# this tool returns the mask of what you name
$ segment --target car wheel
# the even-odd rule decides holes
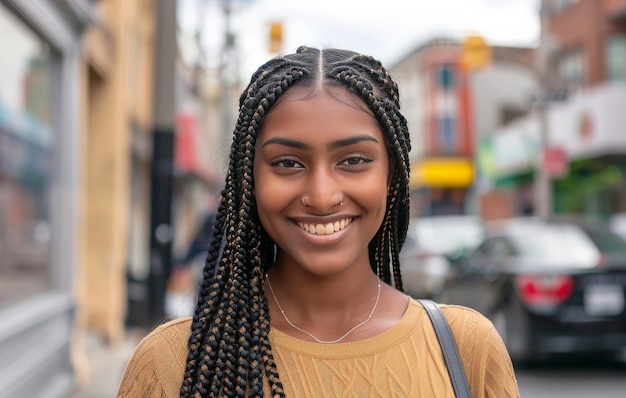
[[[500,306],[492,313],[490,317],[494,326],[500,335],[513,362],[520,363],[528,362],[531,358],[528,322],[528,318],[521,305],[516,299],[513,303],[504,304]]]

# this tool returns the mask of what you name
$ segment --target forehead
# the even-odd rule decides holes
[[[377,135],[383,135],[378,123],[365,103],[354,94],[344,88],[336,87],[331,88],[325,87],[293,87],[284,94],[266,116],[261,127],[261,136],[270,131],[274,132],[278,131],[283,134],[296,131],[309,130],[308,132],[319,131],[377,130]]]
[[[274,107],[275,108],[283,102],[288,101],[304,101],[312,99],[317,99],[340,102],[347,105],[371,114],[371,110],[367,106],[363,100],[354,93],[350,91],[346,87],[334,85],[336,86],[325,84],[321,79],[313,86],[294,85],[287,90],[278,101]]]

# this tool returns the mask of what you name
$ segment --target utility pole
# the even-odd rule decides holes
[[[535,70],[540,86],[540,92],[535,101],[535,108],[539,123],[538,156],[536,163],[534,183],[534,211],[535,215],[546,220],[552,216],[552,203],[553,199],[552,184],[552,180],[544,164],[544,157],[546,149],[548,145],[548,104],[550,100],[550,89],[547,77],[548,73],[548,42],[547,19],[546,8],[542,0],[540,11],[540,43],[538,49],[537,66]]]
[[[229,142],[230,138],[229,135],[232,130],[234,122],[233,119],[233,91],[238,79],[238,72],[237,57],[235,43],[236,36],[232,30],[232,20],[233,0],[221,0],[224,22],[224,39],[220,68],[221,90],[222,133],[223,133],[224,142]]]
[[[552,178],[545,166],[544,161],[545,151],[549,144],[548,139],[548,104],[554,97],[551,83],[548,77],[549,34],[547,30],[545,7],[542,3],[540,12],[541,28],[540,44],[537,50],[537,60],[534,62],[515,55],[518,62],[532,72],[539,85],[539,91],[532,101],[532,106],[538,119],[538,155],[535,164],[535,171],[533,191],[534,195],[534,215],[546,219],[552,217],[553,205]],[[462,44],[461,63],[469,73],[476,69],[486,66],[491,62],[491,51],[486,42],[479,36],[468,36]]]
[[[153,154],[151,176],[151,205],[150,250],[148,284],[148,322],[151,327],[164,317],[164,302],[167,281],[170,275],[173,264],[172,249],[173,234],[172,213],[175,131],[175,74],[176,52],[176,0],[156,0],[157,21],[156,26],[154,93]]]

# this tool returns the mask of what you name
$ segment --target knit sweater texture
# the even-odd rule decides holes
[[[278,330],[272,329],[269,336],[272,350],[287,397],[326,397],[330,398],[345,397],[363,398],[368,397],[455,398],[440,347],[428,315],[419,303],[410,298],[406,313],[394,327],[374,337],[359,341],[333,344],[313,343],[294,338]],[[497,398],[520,397],[512,365],[503,342],[489,320],[474,310],[457,305],[440,305],[455,337],[466,373],[473,398]],[[160,325],[140,342],[127,366],[118,391],[118,398],[159,397],[179,397],[188,350],[187,342],[190,334],[191,318],[182,318]],[[271,396],[267,382],[264,382],[265,396]]]

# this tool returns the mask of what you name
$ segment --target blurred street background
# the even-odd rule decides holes
[[[29,397],[113,398],[126,363],[136,344],[162,320],[192,315],[196,287],[225,170],[239,95],[253,70],[270,57],[293,51],[300,45],[346,47],[380,58],[400,86],[401,104],[412,136],[411,169],[412,230],[403,253],[407,293],[447,301],[454,297],[446,289],[477,271],[474,252],[490,234],[487,226],[504,219],[551,220],[561,216],[598,220],[616,238],[610,248],[619,252],[626,241],[626,0],[464,0],[363,2],[359,0],[302,2],[277,0],[0,0],[0,394],[0,398]],[[499,285],[492,268],[483,280],[505,292],[519,291],[527,308],[515,319],[553,316],[559,321],[542,353],[564,352],[563,327],[583,335],[610,330],[603,340],[612,343],[613,360],[558,361],[518,367],[520,389],[523,397],[623,397],[626,390],[626,313],[624,302],[626,260],[619,264],[600,246],[589,247],[594,279],[585,279],[579,297],[577,275],[549,275],[551,280],[513,277],[518,285]],[[538,347],[535,330],[521,352],[505,337],[514,354],[525,354]],[[492,318],[504,337],[516,323],[501,326],[500,318]],[[510,304],[511,296],[497,296],[497,303]],[[463,275],[459,263],[475,267]]]

